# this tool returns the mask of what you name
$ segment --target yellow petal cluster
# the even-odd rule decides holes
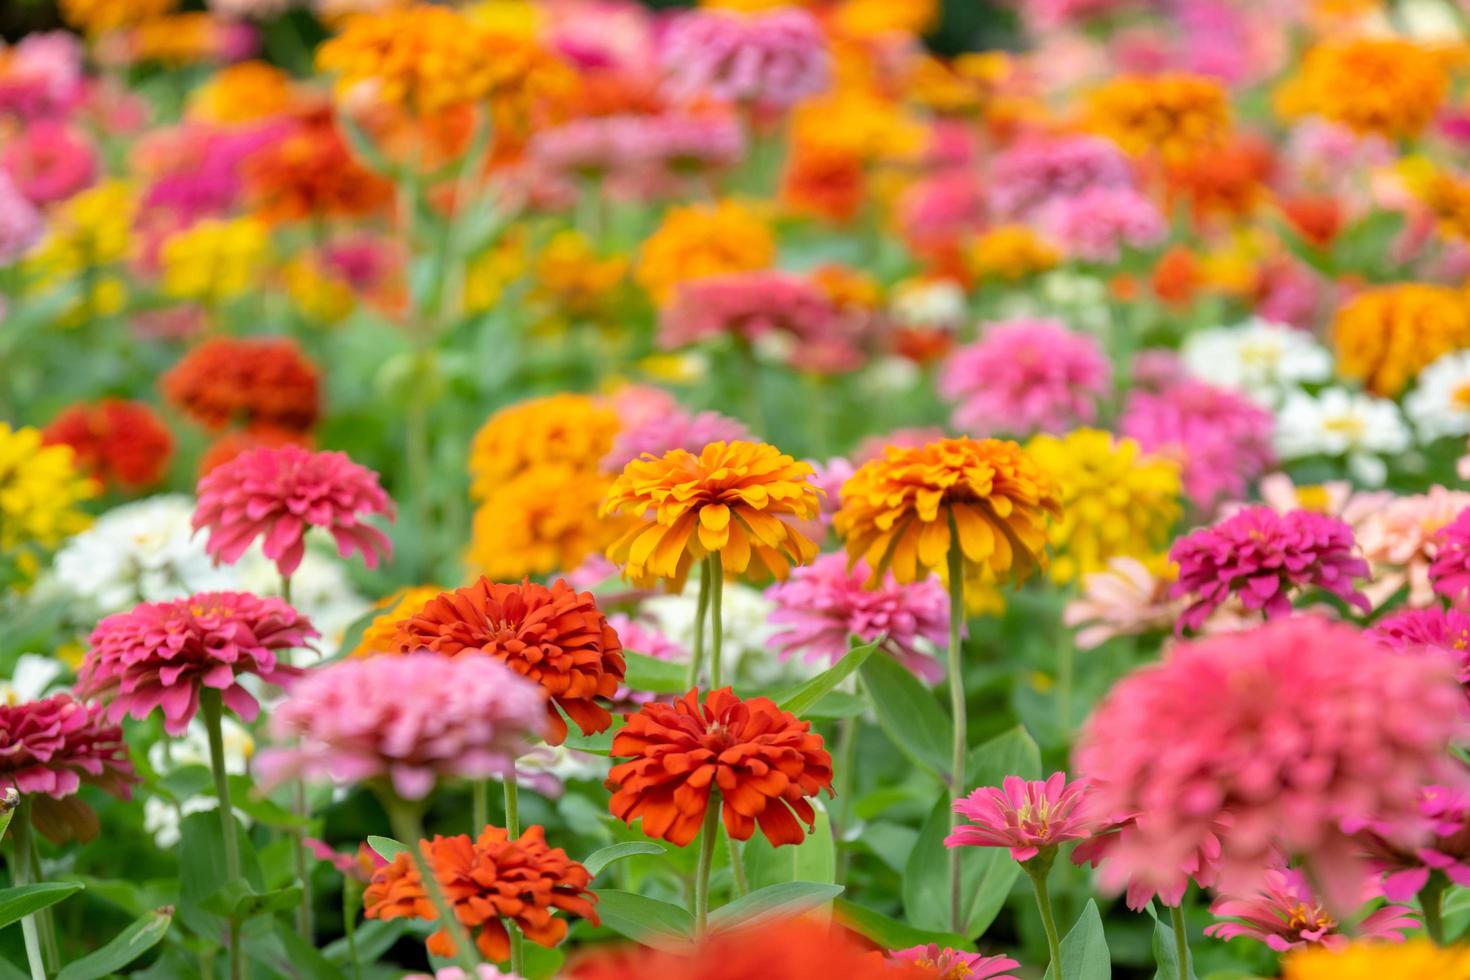
[[[381,610],[366,627],[358,644],[351,652],[352,656],[359,657],[394,651],[393,641],[399,622],[417,614],[432,600],[448,590],[438,585],[416,585],[400,589],[376,603],[374,608]]]
[[[266,226],[255,218],[228,219],[206,218],[168,237],[160,249],[160,260],[164,292],[173,297],[198,302],[207,307],[234,299],[257,287],[266,270],[270,252],[270,240]]]
[[[599,509],[612,480],[611,475],[562,463],[538,463],[501,484],[477,511],[473,523],[473,536],[466,558],[471,571],[497,581],[511,581],[573,570],[587,558],[604,551],[627,524],[600,516]]]
[[[635,272],[635,280],[660,305],[670,301],[679,285],[699,278],[769,268],[776,259],[776,243],[770,227],[751,207],[729,200],[713,204],[671,208],[659,226],[643,244]]]
[[[72,448],[61,445],[44,445],[40,431],[30,427],[15,429],[0,421],[0,553],[9,554],[23,548],[51,548],[90,525],[91,518],[80,508],[82,502],[97,495],[100,488],[77,468]]]
[[[564,393],[522,401],[494,413],[475,435],[470,449],[469,469],[472,480],[471,495],[478,500],[487,501],[503,485],[533,466],[550,463],[565,464],[589,473],[597,471],[602,460],[612,448],[620,423],[617,413],[606,401],[582,394]]]
[[[1320,116],[1365,135],[1377,135],[1392,139],[1416,136],[1433,120],[1449,92],[1450,78],[1445,53],[1405,39],[1389,37],[1356,37],[1325,41],[1312,47],[1305,55],[1299,74],[1278,94],[1278,109],[1289,116],[1310,114]]]
[[[1232,121],[1228,96],[1222,85],[1212,78],[1181,73],[1144,76],[1125,75],[1099,86],[1089,96],[1088,119],[1092,130],[1116,142],[1126,153],[1137,156],[1157,154],[1166,162],[1187,161],[1222,145],[1229,136]]]
[[[1470,946],[1462,945],[1442,949],[1423,938],[1397,944],[1355,942],[1340,950],[1331,950],[1321,946],[1310,946],[1289,955],[1283,965],[1283,980],[1432,980],[1470,980]]]

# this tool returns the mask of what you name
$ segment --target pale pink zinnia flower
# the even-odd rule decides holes
[[[245,675],[256,675],[266,682],[280,684],[294,676],[296,672],[277,658],[280,653],[304,645],[317,634],[308,621],[282,600],[235,592],[211,592],[167,602],[140,604],[129,611],[104,618],[90,635],[90,647],[78,672],[77,693],[84,697],[96,697],[108,703],[108,715],[115,722],[128,715],[141,720],[160,707],[169,734],[182,734],[198,710],[200,688],[206,687],[220,691],[225,705],[247,722],[257,716],[260,705],[239,681]]]
[[[648,419],[635,426],[626,427],[618,433],[613,448],[602,462],[603,468],[614,473],[619,472],[630,462],[648,452],[659,458],[672,449],[683,449],[696,454],[711,442],[726,442],[751,439],[751,435],[744,423],[714,411],[691,413],[681,408],[675,408],[665,414]]]
[[[1130,187],[1135,183],[1131,165],[1115,144],[1099,137],[1084,135],[1055,137],[1035,137],[1024,140],[998,153],[991,162],[986,187],[992,216],[1001,221],[1022,220],[1035,214],[1057,199],[1071,197],[1095,187]]]
[[[1041,220],[1046,231],[1069,255],[1088,262],[1113,263],[1118,261],[1124,248],[1143,250],[1159,245],[1166,237],[1167,227],[1164,218],[1152,201],[1134,189],[1125,187],[1094,187],[1074,196],[1054,200],[1045,210]]]
[[[97,155],[91,141],[81,132],[63,122],[47,119],[22,126],[0,153],[0,162],[20,192],[35,205],[45,205],[66,199],[93,183],[97,174]]]
[[[1068,782],[1064,772],[1055,772],[1046,780],[1027,781],[1018,776],[1006,776],[1001,787],[981,787],[953,804],[953,810],[970,822],[957,827],[944,839],[947,847],[972,846],[1009,848],[1011,856],[1018,862],[1028,861],[1042,851],[1069,841],[1086,839],[1097,826],[1084,803],[1085,781]]]
[[[1059,432],[1095,420],[1098,402],[1107,393],[1111,377],[1110,363],[1094,338],[1068,329],[1060,321],[1049,319],[1020,319],[990,324],[979,341],[956,350],[944,364],[938,378],[939,394],[956,405],[951,421],[958,430],[984,435],[1000,432],[1024,436],[1040,431]]]
[[[257,765],[262,786],[268,788],[294,778],[351,784],[385,777],[403,799],[423,799],[441,777],[480,779],[513,773],[515,759],[530,749],[530,739],[543,733],[546,723],[546,695],[541,688],[491,657],[477,653],[448,657],[426,651],[417,654],[344,660],[310,671],[292,685],[286,699],[271,713],[270,732],[282,746],[261,752]]]
[[[1278,953],[1316,944],[1334,949],[1347,945],[1351,936],[1340,928],[1340,921],[1326,909],[1314,893],[1303,873],[1295,869],[1272,869],[1266,873],[1257,891],[1244,896],[1221,895],[1210,907],[1211,914],[1228,919],[1205,927],[1205,934],[1223,940],[1244,936],[1260,941]],[[1388,905],[1371,912],[1353,926],[1352,934],[1359,938],[1401,942],[1406,930],[1417,929],[1419,924],[1407,906]]]
[[[1110,559],[1107,569],[1084,576],[1080,595],[1066,604],[1063,616],[1064,625],[1078,630],[1074,640],[1079,649],[1092,649],[1116,637],[1137,635],[1171,630],[1187,602],[1169,595],[1175,578],[1158,574],[1143,562],[1135,558],[1118,556]]]
[[[324,528],[332,535],[343,558],[358,551],[368,568],[375,568],[380,556],[391,556],[392,543],[382,531],[362,520],[369,514],[393,515],[393,506],[374,472],[353,462],[342,452],[314,452],[293,444],[247,450],[205,475],[198,483],[198,504],[191,523],[196,530],[209,528],[206,550],[217,562],[234,563],[259,536],[265,556],[274,560],[281,575],[290,577],[304,556],[305,532],[312,527]]]
[[[1075,754],[1077,772],[1090,781],[1090,805],[1100,814],[1134,815],[1133,833],[1122,836],[1100,866],[1104,887],[1165,888],[1213,837],[1218,837],[1220,888],[1236,894],[1260,887],[1277,853],[1303,859],[1335,908],[1350,905],[1366,873],[1354,835],[1370,823],[1398,842],[1417,844],[1424,827],[1417,806],[1420,786],[1438,783],[1461,785],[1466,779],[1447,748],[1466,733],[1465,699],[1448,666],[1437,658],[1394,654],[1350,626],[1298,615],[1248,630],[1177,645],[1165,661],[1138,669],[1113,687],[1085,726]]]
[[[945,674],[932,652],[946,643],[950,603],[945,589],[936,578],[910,584],[899,584],[890,573],[873,590],[866,587],[872,572],[862,560],[850,568],[845,554],[824,554],[810,565],[793,569],[787,581],[770,586],[765,595],[776,605],[767,621],[782,628],[770,638],[783,660],[798,655],[810,662],[834,663],[848,652],[850,637],[867,643],[884,637],[883,648],[920,677],[934,684]]]
[[[663,35],[660,56],[669,91],[677,100],[692,101],[707,97],[724,101],[787,108],[826,89],[830,79],[830,60],[825,37],[816,19],[804,9],[789,8],[748,15],[716,10],[689,11],[674,18]]]
[[[1440,530],[1435,540],[1436,552],[1427,572],[1434,591],[1455,603],[1463,605],[1470,590],[1470,509],[1461,511],[1454,520]]]
[[[1375,606],[1379,606],[1407,584],[1409,589],[1407,604],[1421,608],[1436,602],[1436,597],[1429,578],[1429,568],[1435,555],[1437,534],[1470,504],[1470,492],[1452,490],[1436,485],[1423,494],[1388,498],[1360,514],[1352,522],[1357,541],[1372,570],[1373,582],[1365,591]]]
[[[1010,971],[1019,968],[1019,962],[1004,956],[986,956],[930,944],[889,952],[889,958],[897,963],[914,966],[933,971],[934,980],[1018,980]]]

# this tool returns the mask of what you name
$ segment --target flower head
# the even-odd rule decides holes
[[[820,496],[809,480],[813,468],[767,444],[737,441],[709,443],[698,455],[676,448],[658,459],[648,455],[629,463],[613,483],[603,507],[603,514],[623,513],[636,518],[638,522],[608,548],[608,556],[622,566],[629,580],[645,586],[662,579],[676,589],[681,588],[692,565],[713,553],[720,553],[725,572],[746,574],[753,557],[773,576],[783,580],[791,565],[805,565],[816,557],[818,547],[792,525],[818,516]]]
[[[1302,872],[1294,869],[1274,869],[1266,872],[1259,890],[1248,896],[1222,895],[1211,904],[1211,913],[1227,920],[1205,927],[1205,934],[1224,940],[1245,936],[1264,943],[1277,953],[1314,945],[1337,948],[1347,945],[1348,937],[1339,928],[1339,920],[1322,905]],[[1375,910],[1356,924],[1353,934],[1367,938],[1402,942],[1405,932],[1419,926],[1407,906],[1389,905]]]
[[[553,915],[555,909],[599,923],[595,908],[596,897],[588,888],[592,875],[562,849],[548,847],[542,826],[530,826],[515,840],[503,829],[487,825],[475,839],[462,835],[419,841],[418,846],[458,921],[471,933],[481,954],[494,961],[505,961],[511,954],[507,922],[511,922],[531,941],[550,949],[567,936],[567,920]],[[401,852],[385,867],[376,871],[363,897],[367,918],[384,920],[398,918],[439,919],[412,855]],[[428,938],[429,952],[446,958],[457,953],[449,929],[442,927]]]
[[[683,847],[698,836],[713,793],[718,790],[725,829],[732,839],[749,840],[758,825],[772,845],[800,843],[806,837],[797,819],[812,827],[816,815],[808,800],[824,788],[832,794],[832,760],[812,727],[761,696],[742,701],[726,687],[709,692],[701,703],[698,691],[692,691],[672,704],[652,703],[643,706],[614,737],[611,756],[624,759],[610,769],[611,813],[629,824],[642,817],[643,833]]]
[[[0,171],[4,171],[20,193],[34,205],[43,206],[63,201],[92,184],[97,179],[98,163],[96,151],[84,133],[61,120],[41,120],[21,127],[0,151]]]
[[[1086,262],[1113,263],[1118,261],[1124,249],[1146,250],[1161,243],[1166,238],[1167,228],[1163,215],[1150,199],[1131,187],[1093,187],[1073,196],[1057,199],[1044,210],[1043,223],[1050,237],[1070,255]]]
[[[1388,649],[1411,652],[1436,651],[1455,666],[1457,678],[1470,698],[1470,611],[1431,607],[1423,609],[1404,609],[1382,617],[1366,630],[1366,634]]]
[[[293,432],[307,432],[314,426],[320,412],[318,371],[292,341],[266,338],[218,338],[205,341],[186,354],[162,379],[163,393],[178,409],[211,431],[221,431],[233,423],[242,423],[247,427],[265,426]]]
[[[88,35],[98,35],[161,17],[171,12],[177,5],[177,0],[62,0],[58,5],[63,18],[68,24],[81,30]]]
[[[1081,594],[1065,606],[1063,621],[1069,627],[1078,629],[1074,640],[1080,650],[1092,649],[1115,637],[1136,635],[1172,629],[1186,602],[1170,597],[1177,570],[1172,567],[1164,556],[1153,556],[1146,560],[1117,556],[1108,562],[1106,568],[1083,576]]]
[[[943,439],[917,448],[888,447],[882,456],[863,464],[842,488],[842,506],[835,518],[835,528],[844,539],[851,562],[865,558],[876,577],[891,568],[898,583],[916,582],[944,564],[951,548],[959,547],[965,566],[986,569],[997,578],[1011,576],[1019,581],[1046,563],[1047,516],[1060,517],[1061,507],[1053,479],[1017,443],[1000,440]]]
[[[36,809],[32,818],[50,839],[67,839],[75,829],[83,839],[91,839],[97,833],[97,820],[90,810],[75,801],[57,803],[77,793],[83,783],[96,786],[121,799],[130,799],[132,784],[139,782],[118,725],[107,721],[102,706],[79,702],[66,693],[13,705],[0,700],[0,749],[4,749],[0,770],[0,788],[13,788],[25,797],[34,797]]]
[[[14,183],[4,171],[0,169],[0,266],[8,265],[20,258],[41,240],[44,230],[42,219],[39,211],[16,187]]]
[[[660,306],[672,299],[680,285],[704,277],[764,269],[772,265],[776,257],[776,241],[766,222],[751,207],[732,201],[721,201],[716,204],[675,207],[667,212],[658,228],[644,241],[634,275],[635,280]]]
[[[562,463],[582,471],[595,471],[611,448],[620,424],[616,409],[604,400],[578,394],[562,393],[513,404],[494,413],[477,432],[470,447],[469,468],[472,480],[471,495],[478,500],[489,500],[501,484],[516,477],[534,464]]]
[[[90,635],[90,647],[78,671],[77,694],[108,702],[108,715],[114,722],[127,715],[142,720],[157,707],[163,711],[165,731],[181,735],[198,710],[201,687],[220,691],[224,704],[246,721],[255,719],[260,705],[239,681],[252,674],[269,683],[284,683],[296,673],[278,658],[279,653],[304,645],[317,631],[285,601],[236,592],[209,592],[174,601],[140,604],[129,611],[104,618]]]
[[[1330,353],[1307,332],[1259,318],[1232,326],[1223,326],[1192,333],[1185,340],[1181,352],[1185,366],[1194,377],[1248,394],[1263,404],[1274,405],[1287,392],[1304,383],[1319,383],[1329,379],[1333,370]]]
[[[1394,456],[1407,450],[1412,443],[1412,436],[1397,406],[1391,400],[1337,387],[1329,387],[1313,395],[1299,390],[1288,394],[1278,411],[1274,442],[1280,456],[1287,460],[1319,455],[1345,458],[1349,470],[1361,483],[1371,486],[1382,485],[1389,469],[1382,456]]]
[[[1129,155],[1159,154],[1166,162],[1186,160],[1220,147],[1230,130],[1230,106],[1227,92],[1217,80],[1196,75],[1167,73],[1150,76],[1123,75],[1096,87],[1089,96],[1089,113],[1093,131],[1114,141]]]
[[[1018,962],[1005,956],[986,956],[929,944],[894,951],[888,955],[893,962],[933,971],[933,980],[1017,980],[1009,971],[1019,968]]]
[[[988,191],[990,209],[1000,217],[1011,220],[1031,218],[1057,199],[1073,197],[1095,187],[1130,187],[1135,183],[1132,167],[1116,146],[1108,140],[1086,135],[1024,140],[998,153],[990,164]]]
[[[243,171],[247,196],[253,210],[266,221],[279,223],[314,218],[362,218],[385,208],[392,196],[391,184],[359,163],[347,144],[330,112],[323,109],[302,114],[280,135],[251,154],[244,162]]]
[[[1424,439],[1429,442],[1448,436],[1464,436],[1470,433],[1470,351],[1456,350],[1442,356],[1421,371],[1412,390],[1404,400],[1405,410]]]
[[[506,663],[514,672],[538,683],[547,694],[547,741],[556,746],[564,741],[568,728],[557,709],[563,710],[585,735],[604,731],[612,724],[611,714],[596,701],[613,697],[626,671],[621,643],[590,593],[576,593],[563,579],[548,587],[536,583],[496,584],[482,577],[474,584],[442,594],[399,623],[392,645],[402,654],[424,649],[451,656],[478,650]]]
[[[175,446],[172,434],[153,409],[144,403],[107,398],[93,404],[76,404],[62,411],[43,431],[45,443],[70,446],[80,467],[102,482],[133,490],[146,488],[162,481]]]
[[[589,556],[600,553],[620,534],[622,523],[605,519],[598,512],[612,477],[598,471],[589,471],[558,463],[533,464],[497,486],[488,499],[476,510],[467,561],[471,568],[488,577],[502,580],[574,570]]]
[[[41,431],[27,427],[14,429],[0,420],[0,554],[24,547],[54,548],[67,537],[85,529],[90,523],[90,517],[79,508],[82,502],[97,495],[99,487],[79,471],[73,450],[69,446],[45,445]]]
[[[1429,567],[1428,574],[1435,592],[1462,606],[1470,595],[1470,507],[1467,507],[1452,521],[1441,529],[1436,536],[1436,550],[1434,558]]]
[[[1382,874],[1381,889],[1385,897],[1394,902],[1410,902],[1428,884],[1432,873],[1439,871],[1454,884],[1463,887],[1470,883],[1470,796],[1463,789],[1441,786],[1428,786],[1423,789],[1420,798],[1420,812],[1430,829],[1430,835],[1417,847],[1397,846],[1377,836],[1370,827],[1366,836],[1371,842],[1370,849],[1376,869]]]
[[[259,287],[269,260],[270,241],[267,226],[253,217],[229,219],[204,218],[166,238],[159,251],[163,291],[171,297],[199,303],[207,308],[237,298]]]
[[[1336,122],[1359,134],[1395,139],[1415,136],[1433,120],[1448,91],[1450,80],[1443,57],[1417,43],[1397,37],[1351,37],[1317,43],[1306,52],[1299,74],[1284,95],[1289,108]]]
[[[1425,938],[1397,944],[1365,939],[1336,947],[1308,946],[1285,958],[1283,965],[1283,980],[1384,980],[1434,977],[1438,980],[1470,980],[1470,949],[1462,946],[1440,947]]]
[[[1337,311],[1331,326],[1339,373],[1347,379],[1361,381],[1372,394],[1395,398],[1420,371],[1448,352],[1470,345],[1470,305],[1459,291],[1443,286],[1409,282],[1371,288],[1357,294]]]
[[[685,100],[710,98],[786,109],[828,87],[830,68],[825,36],[817,20],[805,9],[785,8],[748,16],[717,10],[707,10],[683,14],[671,23],[661,42],[660,58],[672,96]]]
[[[423,652],[408,656],[349,659],[308,671],[293,684],[286,699],[272,711],[270,726],[273,737],[284,746],[263,751],[257,763],[263,785],[273,786],[292,778],[353,783],[382,778],[389,780],[399,797],[421,800],[440,778],[480,779],[513,773],[515,759],[530,749],[530,740],[546,728],[545,692],[491,657],[477,654],[449,657]]]
[[[1068,782],[1064,772],[1056,772],[1046,780],[1027,781],[1017,776],[1006,776],[1001,787],[981,787],[953,804],[953,810],[970,822],[957,826],[945,839],[946,846],[1008,847],[1014,860],[1024,862],[1062,843],[1088,837],[1094,828],[1084,804],[1085,782]]]

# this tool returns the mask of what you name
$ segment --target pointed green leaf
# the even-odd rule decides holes
[[[15,886],[0,891],[0,929],[8,926],[27,916],[49,907],[82,890],[84,886],[81,882],[57,881]]]
[[[132,963],[162,940],[170,927],[173,917],[173,908],[163,907],[152,911],[140,917],[101,948],[90,954],[66,965],[57,975],[56,980],[97,980],[117,972]]]
[[[1159,915],[1151,901],[1146,910],[1155,923],[1152,943],[1155,959],[1158,965],[1154,980],[1179,980],[1180,975],[1177,942],[1174,934],[1171,911],[1168,918]],[[1192,955],[1186,947],[1187,975],[1191,980],[1195,978]]]
[[[667,694],[685,694],[689,689],[687,678],[688,666],[679,663],[662,660],[642,654],[624,650],[626,666],[624,683],[631,691]]]
[[[727,929],[737,926],[748,926],[776,919],[791,917],[825,905],[842,893],[844,887],[834,884],[796,881],[769,886],[750,893],[710,913],[709,924],[712,929]]]
[[[979,787],[1000,787],[1006,776],[1018,776],[1027,780],[1042,779],[1042,767],[1039,747],[1023,726],[1018,725],[973,748],[968,758],[962,796]]]
[[[902,897],[906,920],[917,928],[933,931],[949,931],[951,894],[948,850],[943,843],[950,830],[951,814],[947,798],[940,798],[932,811],[910,853],[902,883]],[[959,849],[962,879],[964,935],[980,936],[999,913],[1021,869],[1004,848],[963,847]]]
[[[611,864],[619,860],[639,854],[664,854],[667,850],[662,846],[651,842],[639,841],[630,841],[606,846],[592,853],[583,863],[588,872],[594,877]]]
[[[937,774],[948,772],[951,763],[953,729],[950,719],[933,694],[916,676],[885,653],[875,651],[862,663],[859,672],[881,727],[898,748],[915,761]]]
[[[834,665],[776,700],[781,708],[801,718],[824,697],[854,673],[878,647],[878,640],[870,643],[854,646]]]
[[[964,937],[950,932],[937,932],[918,929],[840,897],[834,904],[834,911],[839,922],[888,950],[906,949],[915,946],[932,944],[964,951],[974,951],[974,944]]]
[[[1062,967],[1060,973],[1061,980],[1111,980],[1111,963],[1102,922],[1095,900],[1090,900],[1077,922],[1063,939],[1061,945]],[[1055,980],[1057,972],[1054,964],[1047,969],[1044,980]]]
[[[694,933],[694,919],[684,908],[635,893],[612,889],[597,890],[598,899],[597,910],[602,923],[617,932],[635,941],[657,949],[673,951],[687,950]]]
[[[371,835],[366,838],[366,842],[373,851],[386,861],[391,862],[397,855],[408,851],[408,846],[391,838],[381,836]]]

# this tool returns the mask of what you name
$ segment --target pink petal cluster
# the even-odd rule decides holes
[[[1051,319],[1019,319],[988,324],[979,340],[956,350],[942,367],[937,382],[940,395],[956,404],[951,421],[958,430],[983,435],[1002,433],[1025,436],[1039,431],[1058,432],[1095,420],[1099,401],[1110,387],[1111,364],[1094,338],[1068,329],[1062,322]]]
[[[1184,488],[1191,501],[1202,510],[1210,510],[1222,499],[1244,499],[1252,482],[1276,464],[1272,446],[1273,416],[1241,394],[1196,381],[1179,381],[1156,391],[1134,390],[1129,397],[1119,424],[1123,435],[1135,439],[1144,451],[1169,456],[1182,462]]]
[[[21,257],[41,239],[44,229],[39,211],[15,186],[13,182],[4,171],[0,171],[0,266],[9,265]]]
[[[1362,509],[1353,520],[1354,533],[1365,558],[1369,561],[1374,580],[1367,592],[1375,605],[1381,604],[1407,584],[1409,591],[1406,604],[1416,607],[1427,606],[1437,600],[1428,574],[1436,551],[1438,533],[1470,505],[1470,492],[1451,490],[1437,484],[1423,494],[1380,498],[1376,507]]]
[[[83,96],[84,81],[82,44],[77,37],[65,31],[52,31],[27,35],[8,49],[0,45],[0,113],[10,113],[26,121],[63,116],[76,106]]]
[[[1464,604],[1470,600],[1470,508],[1461,511],[1455,519],[1440,530],[1435,541],[1436,551],[1428,570],[1429,579],[1435,592],[1458,604]]]
[[[1093,188],[1124,188],[1134,186],[1132,167],[1116,145],[1100,137],[1076,135],[1027,138],[998,153],[991,162],[987,187],[989,211],[997,221],[1024,220],[1037,215],[1056,200],[1075,196]]]
[[[1214,610],[1234,595],[1248,611],[1262,610],[1267,618],[1290,614],[1292,591],[1316,586],[1367,612],[1372,610],[1367,598],[1355,588],[1354,579],[1368,576],[1368,562],[1356,555],[1352,529],[1340,519],[1321,513],[1299,509],[1283,514],[1266,506],[1247,507],[1214,525],[1195,531],[1173,543],[1169,558],[1179,566],[1179,576],[1170,593],[1174,596],[1194,599],[1179,617],[1177,632],[1199,628]]]
[[[115,722],[128,715],[140,719],[161,708],[169,734],[183,734],[198,709],[200,688],[206,687],[220,691],[225,705],[246,721],[255,719],[260,705],[239,681],[245,675],[256,675],[266,682],[280,684],[296,674],[277,655],[304,645],[317,634],[308,621],[282,600],[235,592],[210,592],[168,602],[143,604],[101,620],[89,638],[90,647],[78,672],[77,694],[108,702],[108,716]]]
[[[1185,603],[1170,596],[1173,580],[1156,574],[1142,562],[1133,558],[1120,556],[1110,559],[1107,569],[1084,576],[1081,593],[1066,605],[1063,616],[1064,625],[1077,630],[1075,642],[1079,649],[1093,649],[1114,638],[1172,629]]]
[[[611,174],[638,176],[651,170],[657,172],[688,173],[734,165],[745,155],[745,136],[736,120],[726,116],[669,113],[651,116],[621,116],[589,117],[538,132],[531,142],[530,153],[533,162],[567,177],[593,178]]]
[[[1071,256],[1088,262],[1115,263],[1124,248],[1143,250],[1156,246],[1164,240],[1167,230],[1163,215],[1148,197],[1130,187],[1092,187],[1076,195],[1053,200],[1039,220],[1049,236]]]
[[[784,109],[824,90],[829,85],[831,70],[825,35],[814,16],[799,8],[784,8],[747,16],[720,10],[705,10],[679,15],[668,27],[662,39],[660,58],[670,95],[684,102],[706,98]]]
[[[850,637],[866,643],[883,637],[883,648],[919,676],[934,684],[945,676],[942,666],[929,652],[946,644],[950,605],[946,589],[936,578],[910,584],[899,584],[890,572],[875,589],[865,588],[872,571],[863,560],[850,567],[845,554],[824,554],[811,564],[793,569],[788,580],[771,586],[765,594],[776,605],[767,620],[780,628],[770,639],[783,660],[799,655],[809,662],[835,663],[848,652]]]
[[[342,452],[314,452],[293,444],[247,450],[209,472],[197,484],[198,503],[191,523],[196,530],[209,529],[206,551],[218,562],[232,563],[241,558],[257,537],[262,538],[262,550],[288,578],[299,565],[304,554],[305,531],[314,526],[326,529],[332,535],[343,558],[358,551],[369,569],[376,567],[380,555],[391,556],[391,542],[382,531],[362,521],[369,514],[393,515],[393,506],[374,472],[353,462]]]
[[[76,793],[84,781],[127,800],[131,794],[130,785],[138,781],[119,725],[109,722],[101,705],[81,703],[68,694],[62,694],[12,705],[0,702],[0,787],[13,787],[22,795],[39,794],[58,799]]]
[[[1441,660],[1393,653],[1350,626],[1298,615],[1245,631],[1179,644],[1165,661],[1137,670],[1114,686],[1086,724],[1075,753],[1076,770],[1090,782],[1090,805],[1099,813],[1133,816],[1132,833],[1122,835],[1101,863],[1104,887],[1177,888],[1181,871],[1218,837],[1220,885],[1225,891],[1244,892],[1258,887],[1277,853],[1303,858],[1336,907],[1352,901],[1365,871],[1354,835],[1371,823],[1397,842],[1416,843],[1423,828],[1417,805],[1420,786],[1442,782],[1457,786],[1466,780],[1446,749],[1466,732],[1464,696]]]
[[[494,658],[474,652],[450,658],[426,651],[414,654],[345,660],[305,673],[291,686],[287,698],[272,714],[269,731],[282,746],[262,751],[256,765],[262,785],[268,788],[294,778],[352,783],[386,777],[400,797],[422,800],[441,777],[476,779],[513,773],[515,759],[530,749],[530,738],[541,735],[546,725],[545,692]]]
[[[1370,831],[1369,836],[1375,846],[1372,850],[1374,865],[1382,875],[1381,893],[1391,901],[1408,902],[1425,887],[1434,871],[1442,872],[1452,883],[1470,888],[1470,797],[1464,790],[1441,786],[1428,786],[1420,796],[1420,811],[1430,828],[1430,836],[1420,847],[1411,849],[1397,848]]]
[[[6,171],[20,193],[35,205],[42,206],[66,199],[92,184],[96,180],[98,164],[96,150],[83,132],[61,121],[44,119],[21,127],[0,152],[0,167]]]
[[[888,957],[897,963],[919,967],[932,970],[935,980],[1018,980],[1010,971],[1020,967],[1017,961],[1001,955],[986,956],[929,944],[891,952]]]
[[[1411,652],[1435,651],[1446,657],[1454,666],[1457,678],[1470,698],[1470,613],[1457,609],[1446,610],[1436,607],[1422,609],[1404,609],[1381,618],[1365,632],[1388,649]]]
[[[1274,869],[1267,872],[1257,891],[1241,897],[1222,895],[1211,906],[1211,914],[1229,919],[1204,928],[1205,934],[1223,940],[1244,936],[1262,942],[1278,953],[1315,944],[1335,949],[1347,945],[1351,936],[1340,928],[1340,922],[1321,903],[1301,871],[1294,869]],[[1405,931],[1419,928],[1419,923],[1405,906],[1387,905],[1372,912],[1354,924],[1352,934],[1361,939],[1399,942],[1403,940]]]
[[[1086,781],[1068,782],[1064,772],[1055,772],[1046,780],[1027,781],[1017,776],[1007,776],[1000,787],[981,787],[953,804],[953,810],[971,822],[955,828],[945,839],[945,845],[952,848],[962,846],[1007,847],[1014,860],[1028,861],[1042,851],[1069,841],[1086,839],[1097,826],[1085,801]]]
[[[613,448],[603,460],[603,469],[618,473],[629,463],[647,452],[659,457],[670,450],[678,448],[697,454],[710,442],[744,440],[752,438],[748,428],[740,421],[713,411],[690,412],[676,407],[666,413],[621,430],[616,438]]]
[[[1144,911],[1156,897],[1166,907],[1179,907],[1192,882],[1203,888],[1213,887],[1218,878],[1221,849],[1218,827],[1202,835],[1198,845],[1172,869],[1152,869],[1148,877],[1127,876],[1124,880],[1126,906],[1134,911]],[[1136,818],[1129,816],[1112,820],[1110,824],[1079,843],[1072,851],[1071,862],[1078,866],[1087,865],[1095,869],[1107,863],[1116,850],[1136,848],[1139,834]]]

